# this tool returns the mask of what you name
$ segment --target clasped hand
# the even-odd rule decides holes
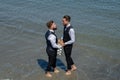
[[[65,45],[65,44],[63,40],[61,39],[58,40],[58,44],[60,44],[63,48]]]

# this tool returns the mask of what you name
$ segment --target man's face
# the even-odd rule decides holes
[[[69,22],[64,18],[62,20],[63,26],[67,26]]]
[[[55,30],[57,29],[57,27],[55,23],[54,22],[51,26],[52,29]]]

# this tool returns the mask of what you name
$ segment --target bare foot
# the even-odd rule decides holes
[[[46,76],[47,77],[51,78],[52,76],[49,71],[48,73],[47,71]]]
[[[74,65],[72,65],[72,67],[71,71],[74,71],[78,68]]]
[[[69,75],[71,75],[71,71],[68,70],[65,74],[68,76]]]
[[[54,71],[54,73],[59,73],[59,70],[55,68]]]

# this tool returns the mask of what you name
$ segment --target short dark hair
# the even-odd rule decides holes
[[[66,15],[62,17],[64,18],[68,21],[70,22],[71,18],[69,15]]]
[[[54,22],[55,21],[51,20],[47,22],[46,25],[49,29],[51,26]]]

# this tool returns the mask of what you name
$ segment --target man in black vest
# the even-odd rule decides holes
[[[71,71],[73,71],[77,69],[77,68],[74,63],[72,59],[71,55],[73,44],[75,41],[75,32],[73,28],[70,23],[71,17],[67,15],[65,15],[62,20],[64,28],[63,35],[63,42],[62,46],[64,46],[64,51],[66,59],[67,64],[67,68],[66,75],[71,75]]]
[[[48,55],[48,65],[46,71],[46,76],[48,77],[52,77],[51,73],[50,75],[51,68],[53,68],[55,73],[58,73],[60,71],[56,69],[56,63],[57,49],[62,47],[56,43],[58,42],[57,37],[54,31],[55,30],[57,29],[56,24],[55,25],[54,21],[50,20],[52,21],[47,22],[47,24],[46,24],[49,30],[47,31],[45,35],[47,47],[46,46],[46,51]]]

